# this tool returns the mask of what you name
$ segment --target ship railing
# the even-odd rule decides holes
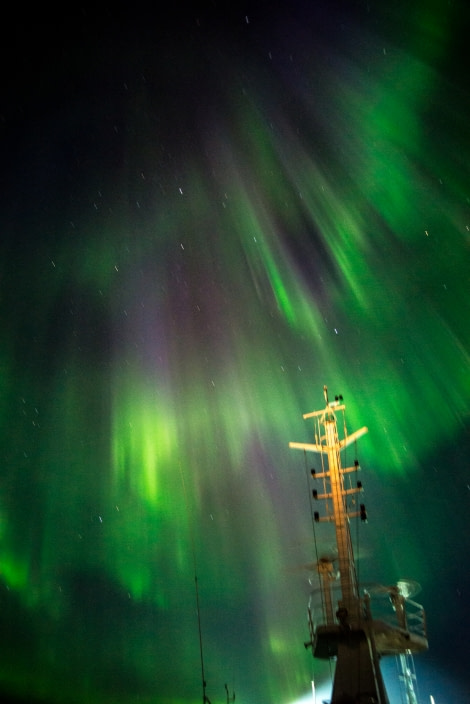
[[[390,599],[384,598],[373,598],[371,601],[371,611],[374,619],[380,619],[389,625],[394,627],[398,626],[405,629],[409,632],[420,637],[427,638],[426,627],[426,618],[423,606],[409,598],[403,598],[403,616],[405,617],[400,618]]]
[[[367,592],[370,598],[370,612],[373,619],[379,619],[393,627],[400,626],[415,635],[426,638],[426,618],[423,606],[409,598],[402,598],[403,613],[400,619],[391,599],[387,597],[386,589],[376,594]],[[340,585],[331,585],[330,594],[326,600],[321,589],[316,589],[311,592],[308,607],[308,616],[309,630],[312,637],[318,626],[332,625],[340,623],[337,617],[338,605],[341,594]],[[361,611],[366,616],[369,611],[363,599],[358,600],[365,606]]]

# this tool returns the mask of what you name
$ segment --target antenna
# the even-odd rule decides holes
[[[367,512],[364,504],[359,504],[359,510],[350,511],[347,499],[363,491],[362,482],[358,481],[355,487],[345,488],[344,475],[357,472],[359,464],[356,460],[354,466],[342,468],[340,452],[368,431],[366,426],[349,435],[344,424],[343,437],[339,439],[336,413],[345,410],[342,396],[335,396],[334,401],[329,402],[327,385],[323,390],[326,405],[325,409],[304,414],[303,419],[314,419],[314,443],[289,442],[289,447],[319,453],[322,458],[322,471],[311,471],[313,481],[323,479],[322,490],[312,489],[313,500],[324,503],[324,511],[314,511],[314,522],[329,522],[335,526],[340,592],[335,613],[333,606],[333,586],[336,576],[331,559],[320,560],[317,565],[325,604],[325,623],[313,623],[309,608],[309,627],[311,639],[306,648],[311,646],[314,658],[329,660],[335,657],[336,663],[331,704],[368,701],[377,704],[389,704],[379,662],[382,655],[400,655],[401,675],[406,690],[407,704],[418,704],[415,697],[411,654],[428,649],[423,608],[408,598],[416,593],[416,583],[404,579],[388,591],[395,614],[397,626],[372,617],[369,592],[360,595],[350,529],[350,519],[355,516],[367,523]],[[405,607],[407,603],[414,608],[419,629],[411,628],[406,619]]]
[[[199,641],[200,649],[201,675],[202,682],[203,700],[203,704],[211,704],[209,699],[206,693],[206,688],[207,684],[205,679],[204,664],[203,652],[202,633],[200,612],[199,601],[199,593],[197,573],[195,569],[195,583],[196,601],[198,620]]]
[[[227,685],[228,684],[225,684],[226,696],[227,697],[226,700],[227,704],[229,704],[235,702],[235,692],[233,691],[231,696],[230,697]]]
[[[345,498],[350,495],[362,492],[362,485],[349,489],[345,489],[343,480],[344,474],[356,471],[356,466],[342,469],[340,451],[369,431],[364,427],[339,441],[335,411],[345,410],[341,396],[336,397],[334,402],[329,403],[327,386],[323,387],[326,404],[326,409],[306,414],[303,419],[313,417],[317,423],[316,444],[288,443],[291,448],[317,452],[327,457],[328,465],[327,471],[315,472],[314,479],[325,479],[325,492],[320,494],[315,488],[312,493],[314,500],[327,500],[327,516],[320,517],[319,511],[314,513],[315,522],[333,522],[335,527],[342,597],[339,607],[348,614],[348,619],[358,620],[359,616],[359,608],[358,589],[349,523],[350,518],[356,515],[365,520],[365,507],[361,506],[359,513],[347,511]]]
[[[212,704],[207,696],[206,691],[207,684],[205,679],[204,662],[203,652],[202,631],[200,610],[198,581],[197,570],[196,553],[194,539],[194,533],[189,525],[189,530],[191,537],[191,542],[193,561],[195,588],[196,605],[198,622],[199,647],[200,651],[201,676],[202,684],[203,704]],[[189,513],[188,502],[184,478],[180,465],[180,472],[187,514],[189,523]]]

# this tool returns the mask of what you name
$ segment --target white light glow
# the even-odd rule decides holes
[[[322,704],[323,701],[330,701],[331,697],[331,684],[324,684],[316,685],[312,680],[312,691],[307,693],[302,697],[288,704],[313,704]]]

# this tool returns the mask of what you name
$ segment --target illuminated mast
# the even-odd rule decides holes
[[[356,460],[353,467],[345,468],[341,466],[341,451],[368,431],[365,427],[339,440],[336,413],[345,409],[341,396],[329,403],[326,385],[324,391],[326,406],[323,410],[305,414],[304,419],[313,418],[315,422],[315,444],[290,442],[291,448],[319,453],[322,458],[322,472],[312,471],[312,478],[323,480],[323,493],[313,490],[313,499],[325,501],[326,515],[320,516],[319,512],[314,513],[314,521],[334,523],[338,556],[340,592],[334,619],[333,614],[331,586],[332,565],[320,560],[318,566],[325,604],[325,621],[321,624],[313,623],[309,614],[312,636],[311,644],[314,658],[327,659],[336,658],[336,665],[331,704],[388,704],[388,699],[379,664],[380,655],[411,653],[427,649],[427,642],[424,632],[424,615],[420,606],[411,602],[418,610],[418,620],[423,628],[417,633],[412,633],[408,628],[404,614],[406,598],[391,599],[397,623],[393,625],[372,618],[368,592],[360,596],[349,524],[351,517],[360,517],[363,522],[367,520],[364,504],[360,504],[359,510],[349,511],[347,503],[348,498],[362,491],[362,483],[358,480],[355,487],[345,488],[344,476],[357,471],[359,467]],[[409,704],[417,704],[409,699]]]

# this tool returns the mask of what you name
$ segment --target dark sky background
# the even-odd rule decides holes
[[[390,585],[403,578],[418,581],[428,623],[429,651],[415,658],[420,704],[470,703],[468,666],[470,507],[469,438],[470,356],[470,175],[469,88],[466,61],[469,13],[464,2],[443,0],[399,2],[296,2],[188,3],[163,9],[70,7],[31,15],[16,7],[1,29],[0,384],[0,685],[5,697],[56,704],[193,704],[202,700],[197,586],[207,694],[213,704],[226,701],[225,683],[241,704],[289,704],[311,700],[314,679],[319,700],[328,698],[329,671],[302,646],[308,638],[307,605],[317,576],[306,568],[316,559],[306,472],[318,460],[288,449],[288,441],[313,442],[313,427],[301,415],[323,407],[323,385],[344,396],[349,433],[366,424],[370,431],[343,461],[359,458],[369,521],[353,528],[361,583]],[[330,551],[335,537],[323,524],[315,535],[319,551]],[[383,660],[392,701],[397,701],[395,660]]]

